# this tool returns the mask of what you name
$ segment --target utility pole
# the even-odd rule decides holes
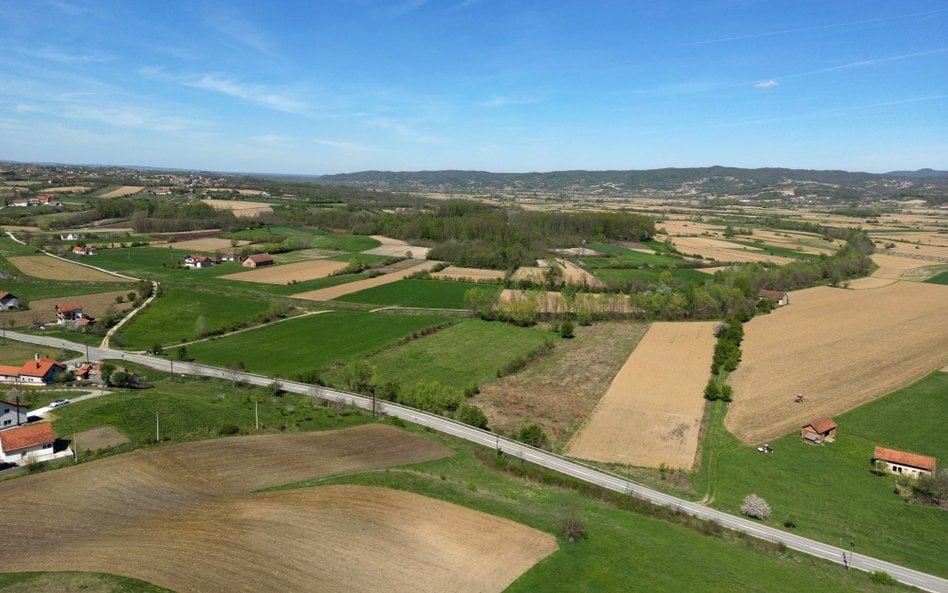
[[[259,422],[258,405],[258,401],[256,397],[256,395],[254,399],[255,409],[255,429],[259,431]]]
[[[156,443],[160,442],[159,419],[159,415],[157,411],[156,412]]]

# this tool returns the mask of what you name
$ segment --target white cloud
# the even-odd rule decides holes
[[[753,88],[765,90],[775,88],[779,86],[779,82],[770,78],[769,80],[760,81],[753,84]]]
[[[478,102],[477,105],[481,107],[490,108],[501,108],[511,106],[529,105],[539,103],[539,99],[524,97],[500,96],[495,96],[490,99]]]
[[[85,63],[100,63],[110,61],[115,58],[97,51],[75,51],[67,49],[50,46],[45,46],[37,49],[28,49],[22,48],[18,50],[21,53],[48,61],[66,64]]]
[[[301,113],[307,109],[307,103],[294,98],[287,92],[271,88],[265,85],[243,83],[230,78],[215,74],[191,75],[176,75],[168,73],[159,68],[146,67],[139,69],[138,73],[144,77],[176,83],[188,87],[216,92],[257,104],[278,111],[290,113]]]

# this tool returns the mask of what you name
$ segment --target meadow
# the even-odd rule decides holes
[[[662,267],[675,267],[681,265],[684,260],[666,255],[647,253],[609,244],[587,244],[588,248],[607,255],[598,257],[580,257],[579,261],[589,269],[612,268],[634,268],[647,266]]]
[[[596,276],[608,284],[613,285],[618,284],[622,285],[632,282],[657,284],[662,273],[667,272],[675,279],[681,281],[685,284],[699,286],[710,280],[709,275],[694,269],[683,268],[661,269],[634,269],[612,268],[600,268],[593,271]]]
[[[267,326],[233,335],[188,346],[188,355],[199,362],[221,366],[242,361],[248,371],[290,377],[306,371],[318,370],[338,362],[346,362],[368,354],[425,328],[445,321],[445,318],[433,316],[408,316],[385,314],[374,314],[352,311],[332,311]]]
[[[944,437],[944,418],[948,417],[948,373],[937,371],[918,382],[834,418],[838,425],[836,441],[822,446],[805,445],[796,432],[769,442],[776,452],[762,455],[752,446],[743,446],[720,426],[720,414],[711,420],[702,471],[696,482],[697,487],[711,496],[715,507],[736,514],[745,495],[756,492],[771,504],[773,515],[769,523],[776,528],[792,521],[793,532],[829,543],[849,542],[855,534],[855,551],[885,559],[944,577],[948,575],[948,560],[934,551],[944,547],[944,536],[948,531],[948,516],[943,509],[907,503],[894,492],[894,477],[873,475],[870,471],[874,446],[883,446],[935,456],[942,460],[948,458],[948,441]]]
[[[464,293],[471,288],[479,288],[495,297],[500,291],[500,285],[488,285],[460,282],[419,279],[405,279],[389,284],[375,287],[339,297],[335,300],[346,302],[384,306],[394,306],[428,308],[465,309]]]
[[[926,280],[925,282],[935,284],[948,285],[948,271],[944,271]]]
[[[0,339],[0,365],[21,365],[28,360],[32,360],[37,353],[40,357],[49,357],[58,360],[62,360],[80,355],[78,353],[61,349],[15,341],[8,339]]]
[[[121,340],[124,347],[135,350],[147,349],[157,344],[165,345],[193,340],[213,332],[248,322],[270,310],[269,301],[251,299],[183,288],[169,288],[144,311],[135,317],[122,331]]]

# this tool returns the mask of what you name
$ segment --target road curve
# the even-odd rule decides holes
[[[848,550],[806,538],[663,493],[579,462],[502,437],[496,434],[435,415],[385,401],[375,403],[380,413],[394,417],[506,453],[546,468],[607,489],[631,495],[658,505],[669,507],[769,542],[782,543],[790,549],[867,572],[883,571],[903,583],[934,593],[948,593],[948,580],[865,555],[851,555]],[[172,361],[148,355],[131,353],[105,348],[89,347],[89,354],[92,359],[106,359],[125,360],[159,370],[183,374],[221,378],[261,386],[271,385],[275,380],[271,377],[198,364]],[[371,410],[372,398],[323,387],[280,379],[282,390]],[[56,338],[6,331],[7,338],[41,345],[81,351],[86,346]]]

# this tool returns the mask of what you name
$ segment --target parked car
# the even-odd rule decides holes
[[[52,402],[51,407],[53,408],[60,407],[66,405],[70,403],[70,399],[59,399]]]

